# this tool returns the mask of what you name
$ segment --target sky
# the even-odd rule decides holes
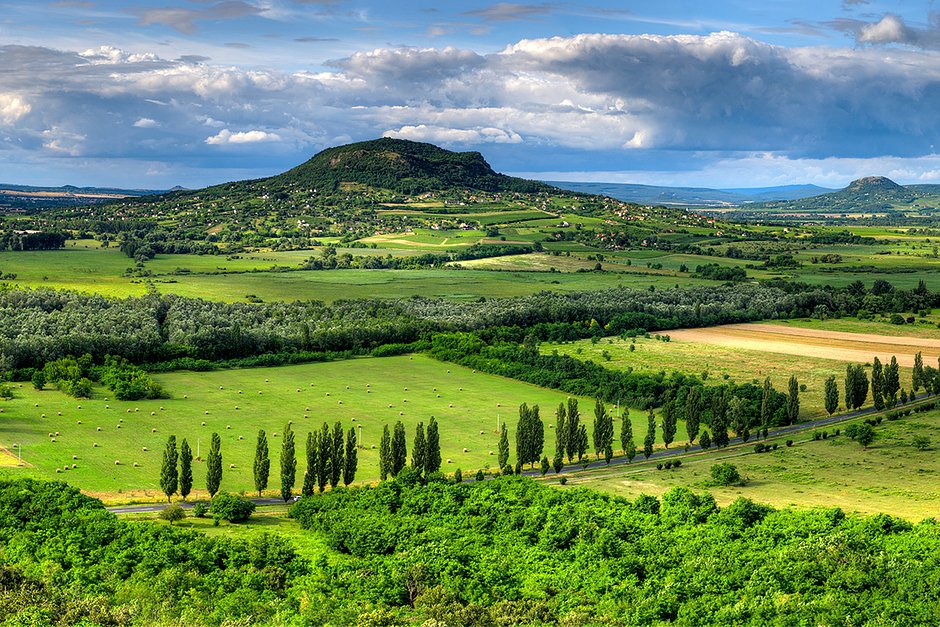
[[[645,0],[569,2],[494,2],[486,0],[155,0],[136,2],[105,0],[0,0],[0,182],[39,185],[78,185],[152,189],[199,186],[276,174],[302,162],[326,147],[384,136],[431,142],[453,150],[479,150],[497,171],[540,179],[733,188],[804,184],[840,187],[861,176],[884,175],[902,183],[940,183],[940,12],[932,0]]]

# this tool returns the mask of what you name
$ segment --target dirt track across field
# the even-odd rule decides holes
[[[830,331],[763,324],[734,324],[698,329],[681,329],[668,332],[672,340],[693,342],[768,352],[864,363],[869,363],[876,355],[885,363],[894,355],[901,366],[913,367],[914,355],[920,351],[925,365],[935,365],[940,354],[940,339],[897,337]]]

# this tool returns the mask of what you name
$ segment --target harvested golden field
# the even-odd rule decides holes
[[[895,356],[901,366],[912,367],[915,353],[922,352],[924,364],[934,364],[940,356],[940,339],[917,337],[897,337],[794,327],[772,324],[734,324],[698,329],[684,329],[671,331],[667,334],[675,340],[766,352],[851,362],[868,363],[876,356],[884,362]]]

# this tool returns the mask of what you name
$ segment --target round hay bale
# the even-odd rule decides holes
[[[156,433],[157,431],[157,429],[156,428],[152,428],[151,431],[152,433]]]
[[[342,399],[341,401],[340,399],[338,402],[339,405],[342,405],[343,403]]]
[[[121,428],[121,426],[119,423],[116,428],[119,429]]]
[[[93,447],[96,448],[98,447],[98,443],[93,443]]]
[[[207,410],[205,410],[204,414],[207,415],[209,414],[209,411]]]
[[[57,411],[57,414],[58,416],[62,416],[62,414],[60,410],[58,413]]]
[[[56,469],[56,473],[61,473],[61,469],[57,468]]]
[[[230,469],[234,469],[236,467],[234,463],[230,464]]]
[[[447,462],[448,464],[453,463],[451,459],[449,458],[448,457]]]
[[[73,460],[77,460],[78,459],[77,455],[73,455],[72,458]]]
[[[297,391],[295,392],[300,393],[301,391],[301,389],[299,388],[295,390]],[[347,388],[348,390],[348,385]]]
[[[71,467],[67,464],[63,466],[64,471],[65,470],[67,470]]]
[[[78,425],[81,425],[82,423],[81,419],[80,421],[79,419],[77,422]]]
[[[120,465],[120,461],[119,460],[115,460],[114,465]]]
[[[56,443],[56,440],[53,436],[50,441],[54,443],[55,441]]]
[[[119,423],[123,423],[123,418],[121,418],[120,420],[119,418]]]
[[[58,432],[59,431],[55,432],[55,436],[57,437],[61,434]]]
[[[449,408],[453,408],[454,406],[453,404],[449,404]]]
[[[238,394],[242,394],[242,391],[240,390],[237,391]]]
[[[400,411],[399,414],[399,416],[403,416],[404,414],[404,412]]]
[[[223,386],[219,386],[219,389],[222,390],[225,388]]]
[[[269,379],[266,378],[265,381],[267,384],[269,381]]]
[[[273,434],[273,438],[274,436],[275,438],[279,436],[278,435],[275,431]]]
[[[393,406],[392,404],[388,404],[388,408],[392,408]]]
[[[242,440],[245,438],[243,436],[238,436],[240,437],[237,439]]]
[[[354,416],[353,418],[352,416],[351,421],[355,422],[357,420]]]
[[[140,409],[139,408],[135,408],[134,411],[135,413],[139,413]]]
[[[436,395],[437,398],[441,398],[441,395],[439,394]]]
[[[330,396],[330,393],[328,392],[327,391],[325,395],[328,397]]]
[[[41,418],[46,418],[46,414],[44,413],[42,413],[41,416]]]
[[[236,405],[234,408],[235,411],[236,409],[236,412],[239,408],[240,407]]]
[[[348,390],[350,389],[350,387],[348,384],[345,389]]]
[[[404,391],[408,391],[408,388],[406,387],[404,387]]]
[[[143,448],[142,446],[142,451],[146,452],[148,451],[148,447],[144,446]]]
[[[229,430],[231,429],[231,425],[226,425],[226,429]]]
[[[404,400],[401,402],[406,403],[409,401],[407,399],[402,399]]]
[[[77,468],[77,464],[74,464],[73,462],[72,467],[73,469]]]
[[[37,408],[39,407],[39,404],[37,403],[36,402],[34,406]]]
[[[496,407],[497,405],[497,407],[501,407],[501,403],[497,403]]]
[[[131,413],[132,410],[129,407],[126,411],[126,413]]]
[[[155,416],[156,414],[157,413],[153,411],[149,414],[152,416]]]
[[[97,431],[100,432],[102,430],[101,427],[97,427]]]
[[[188,399],[188,395],[186,395],[184,394],[183,398],[186,399]]]
[[[367,393],[371,393],[371,390],[369,389],[370,390],[366,390]]]
[[[489,455],[491,456],[495,454],[494,453],[491,449],[491,451],[489,451]]]
[[[204,421],[202,421],[201,425],[204,426],[206,425],[206,422]]]
[[[48,434],[48,438],[49,436],[50,438],[54,437],[54,433],[53,432],[49,432]]]
[[[164,411],[165,409],[162,405],[159,409],[160,411]]]
[[[463,448],[463,452],[465,453],[469,452],[467,448],[465,448],[467,447]]]
[[[374,445],[375,444],[371,445],[371,449],[375,449],[377,447]]]
[[[479,434],[482,435],[484,435],[485,431],[484,430],[480,430]]]
[[[106,409],[110,409],[110,405],[106,405],[105,407]]]
[[[463,391],[463,389],[464,388],[460,387],[459,386],[458,391]]]
[[[133,465],[134,468],[138,468],[139,466],[140,465],[136,462],[134,462]]]

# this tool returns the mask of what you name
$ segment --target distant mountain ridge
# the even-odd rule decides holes
[[[770,211],[779,213],[800,212],[823,213],[838,213],[842,214],[888,212],[904,209],[915,209],[919,200],[940,196],[940,185],[919,185],[903,186],[886,177],[880,176],[868,176],[853,181],[840,190],[807,198],[785,201],[763,203],[747,207],[748,211]]]
[[[604,195],[624,201],[642,204],[716,207],[741,205],[758,202],[798,199],[835,191],[813,185],[792,185],[775,187],[720,189],[689,187],[672,187],[631,184],[557,181],[545,181],[560,188],[583,193]]]

